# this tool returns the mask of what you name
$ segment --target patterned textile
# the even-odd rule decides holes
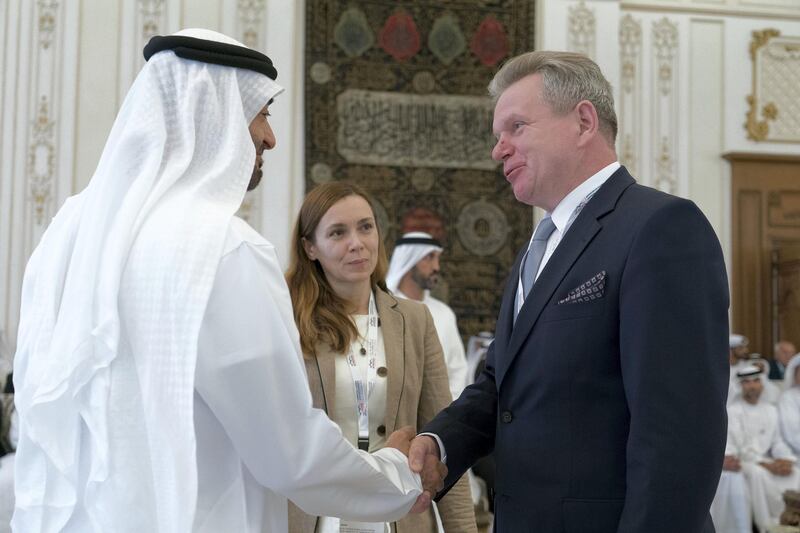
[[[558,304],[569,304],[586,302],[595,300],[603,297],[606,277],[606,271],[604,270],[591,277],[591,279],[570,291],[564,299],[559,300]]]
[[[442,278],[433,295],[449,304],[457,315],[459,328],[465,339],[481,331],[493,330],[501,299],[500,290],[520,248],[526,245],[532,229],[531,209],[517,202],[497,163],[489,156],[495,141],[491,129],[493,109],[485,88],[504,59],[534,48],[534,0],[494,0],[477,4],[472,0],[444,0],[437,2],[382,0],[355,3],[336,0],[306,2],[306,187],[336,179],[355,181],[375,197],[378,222],[390,255],[397,236],[410,231],[425,231],[444,242]]]

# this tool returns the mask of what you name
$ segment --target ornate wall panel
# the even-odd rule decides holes
[[[620,20],[619,35],[621,81],[620,79],[619,101],[617,106],[619,126],[618,139],[618,152],[621,163],[626,166],[634,176],[639,176],[641,157],[642,129],[641,125],[642,111],[641,97],[642,91],[642,24],[628,13]]]
[[[678,193],[678,164],[679,146],[678,141],[679,93],[678,78],[679,66],[678,47],[679,37],[677,24],[665,17],[653,23],[652,28],[651,58],[652,66],[651,106],[653,114],[651,143],[652,151],[651,172],[654,179],[653,185],[661,190],[672,193]]]
[[[462,334],[470,335],[482,330],[493,330],[501,296],[500,289],[518,250],[531,235],[531,209],[518,203],[490,154],[494,141],[491,131],[492,106],[485,94],[487,84],[505,58],[533,48],[533,0],[498,0],[491,2],[458,1],[424,2],[377,0],[356,3],[334,0],[307,2],[306,23],[306,182],[308,187],[333,179],[346,179],[364,186],[379,201],[377,217],[390,253],[396,236],[412,228],[425,228],[447,241],[443,262],[444,281],[437,291],[455,309]]]
[[[749,108],[745,124],[748,139],[755,141],[786,142],[800,143],[800,36],[792,37],[781,37],[779,31],[774,29],[767,29],[752,32],[753,39],[750,44],[750,56],[752,63],[752,93],[746,97]]]
[[[182,0],[123,0],[120,28],[119,90],[118,100],[120,105],[139,71],[144,64],[142,50],[151,37],[155,35],[171,33],[178,30],[182,25],[180,16]]]
[[[6,75],[2,89],[2,164],[0,168],[0,301],[0,329],[5,330],[10,338],[15,338],[22,276],[27,259],[61,203],[71,192],[71,174],[74,158],[73,147],[74,139],[77,56],[78,13],[77,3],[53,0],[19,1],[4,2],[3,35],[5,42],[3,71]]]
[[[266,33],[265,24],[266,20],[267,0],[227,0],[223,17],[223,31],[248,46],[260,51],[267,51],[266,42]],[[262,227],[263,205],[262,193],[265,188],[263,185],[247,193],[238,214],[257,230],[261,231]],[[278,68],[283,72],[280,64]]]
[[[596,59],[596,19],[594,11],[586,6],[585,2],[582,0],[575,6],[570,6],[569,11],[567,32],[568,36],[568,49],[571,51],[581,53],[591,58]]]

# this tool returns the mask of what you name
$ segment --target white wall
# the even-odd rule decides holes
[[[121,102],[143,62],[142,48],[152,34],[167,34],[186,27],[204,27],[223,32],[269,55],[279,71],[278,82],[288,89],[273,103],[271,123],[277,138],[277,147],[265,157],[263,186],[248,195],[242,214],[274,244],[283,263],[287,260],[289,228],[304,194],[303,177],[303,68],[304,2],[292,0],[1,0],[0,5],[0,133],[2,137],[0,167],[0,332],[15,346],[21,284],[25,263],[47,224],[66,198],[84,188],[92,175]]]

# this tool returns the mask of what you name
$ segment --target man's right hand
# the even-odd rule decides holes
[[[760,462],[759,464],[764,468],[774,475],[779,476],[787,476],[791,474],[792,462],[784,460],[777,460],[770,462]]]
[[[431,436],[424,435],[415,437],[412,441],[408,455],[409,459],[409,465],[412,471],[420,474],[423,486],[423,493],[412,508],[411,513],[420,512],[428,507],[435,496],[444,486],[444,479],[447,474],[447,468],[440,460],[438,447],[435,440]]]
[[[723,465],[723,470],[732,471],[741,471],[741,463],[739,459],[735,456],[731,455],[725,455]]]

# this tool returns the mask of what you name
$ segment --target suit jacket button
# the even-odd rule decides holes
[[[377,434],[380,436],[384,436],[386,433],[386,429],[384,425],[379,425],[376,429]]]
[[[511,412],[509,411],[504,411],[501,415],[501,421],[504,423],[509,423],[513,420],[513,416]]]

